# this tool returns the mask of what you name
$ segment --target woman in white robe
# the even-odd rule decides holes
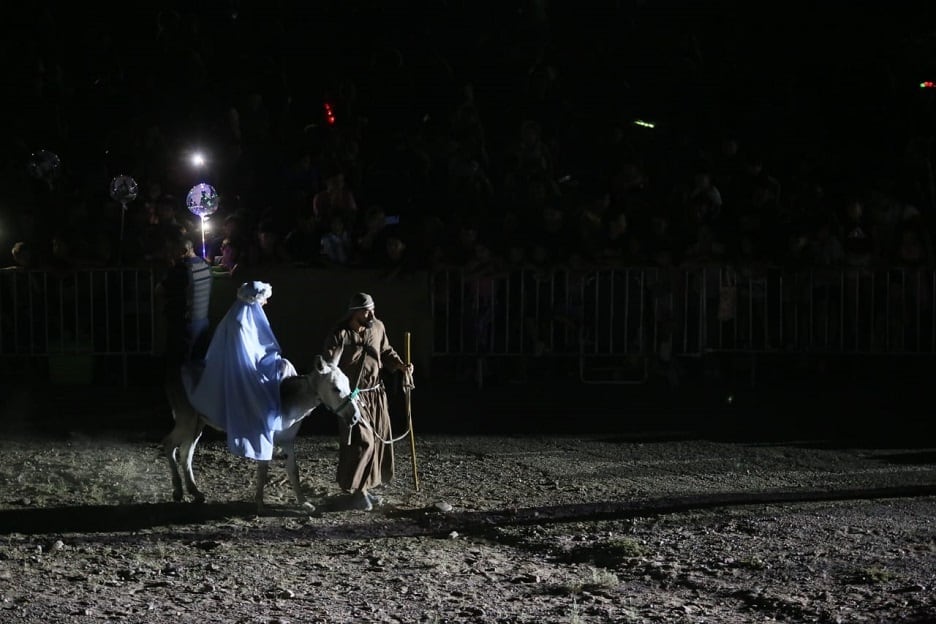
[[[227,433],[228,448],[236,455],[257,460],[271,460],[273,451],[273,435],[282,428],[281,423],[279,386],[281,379],[298,374],[293,365],[281,355],[281,348],[275,337],[263,308],[272,293],[272,286],[263,282],[245,282],[239,289],[236,300],[216,328],[204,360],[188,366],[183,377],[191,404],[211,423]]]

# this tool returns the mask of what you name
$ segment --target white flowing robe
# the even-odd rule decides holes
[[[268,460],[272,458],[274,434],[282,429],[279,388],[281,379],[297,374],[291,362],[281,356],[281,350],[261,304],[236,301],[229,310],[216,329],[203,362],[195,362],[183,368],[183,379],[191,404],[213,425],[226,432],[229,450],[234,454],[256,460]]]

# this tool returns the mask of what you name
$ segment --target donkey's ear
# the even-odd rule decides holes
[[[333,356],[331,360],[325,359],[324,356],[321,356],[323,360],[325,366],[329,368],[338,368],[338,363],[340,359],[341,353],[339,352]]]
[[[328,366],[325,360],[321,355],[317,355],[315,358],[314,366],[318,373],[323,374],[328,370]]]

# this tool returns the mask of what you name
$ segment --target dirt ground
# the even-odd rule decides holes
[[[253,502],[254,464],[229,454],[220,435],[210,434],[199,447],[194,469],[208,501],[172,503],[168,467],[159,450],[161,406],[147,406],[156,414],[140,426],[139,407],[111,415],[106,426],[84,428],[76,415],[64,413],[54,427],[33,426],[10,404],[6,405],[0,455],[0,622],[52,622],[400,623],[817,622],[936,622],[936,446],[847,444],[818,440],[728,441],[670,432],[527,435],[424,434],[416,436],[417,492],[409,442],[396,443],[397,479],[381,491],[386,503],[372,512],[341,511],[342,494],[334,485],[337,439],[312,427],[298,441],[302,482],[317,509],[310,513],[294,506],[281,459],[271,466],[265,515],[257,515]]]

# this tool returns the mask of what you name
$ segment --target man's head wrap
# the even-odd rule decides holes
[[[349,311],[353,311],[365,309],[374,309],[374,302],[372,297],[366,293],[357,293],[352,296],[349,302],[348,309]]]

